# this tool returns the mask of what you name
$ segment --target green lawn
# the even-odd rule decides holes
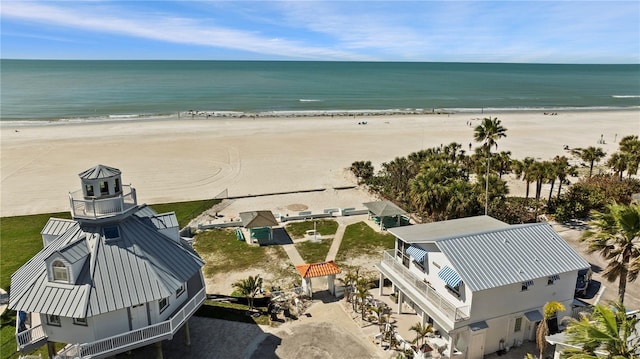
[[[299,253],[306,263],[313,263],[324,262],[333,241],[333,238],[322,238],[320,243],[309,240],[304,242],[296,243],[295,246]]]
[[[347,259],[364,255],[379,256],[381,259],[383,250],[393,249],[395,245],[395,237],[387,232],[381,233],[375,231],[363,221],[347,226],[336,259],[337,264],[344,263]]]
[[[334,220],[321,219],[323,220],[317,220],[315,221],[311,220],[300,222],[296,222],[288,223],[285,227],[288,234],[294,239],[304,238],[306,231],[314,229],[314,221],[316,228],[317,232],[322,235],[334,235],[336,232],[338,227],[338,223]]]

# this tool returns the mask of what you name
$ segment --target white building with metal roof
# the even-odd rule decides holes
[[[385,253],[382,261],[376,266],[380,273],[380,292],[382,296],[384,279],[390,280],[398,297],[398,311],[402,310],[403,303],[408,304],[420,315],[423,324],[431,323],[448,342],[446,354],[452,357],[473,359],[535,339],[535,330],[542,318],[542,307],[549,301],[557,301],[565,305],[567,312],[557,314],[559,318],[570,314],[578,271],[591,266],[577,253],[546,223],[510,225],[487,216],[474,217],[388,229],[396,238],[395,249]]]
[[[204,301],[206,296],[202,269],[204,262],[180,236],[175,213],[158,214],[146,205],[138,205],[134,187],[121,185],[121,175],[118,169],[100,165],[79,174],[83,190],[70,195],[72,220],[50,219],[41,233],[44,248],[12,275],[9,307],[19,312],[16,337],[19,351],[26,352],[44,344],[56,342],[69,344],[61,353],[53,354],[53,346],[49,345],[50,356],[65,358],[102,358],[171,338],[188,320]]]

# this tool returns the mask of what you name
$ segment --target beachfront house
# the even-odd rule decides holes
[[[12,275],[9,307],[19,313],[17,317],[16,336],[19,351],[26,352],[48,343],[50,357],[71,358],[102,358],[172,338],[183,325],[188,336],[188,320],[204,301],[206,295],[202,270],[204,263],[186,241],[180,237],[175,213],[159,214],[146,205],[138,205],[134,187],[121,183],[121,172],[115,168],[99,165],[79,174],[82,186],[80,190],[69,194],[72,220],[51,218],[42,231],[43,249]],[[56,354],[52,343],[64,343],[68,344],[61,352]]]
[[[419,315],[423,324],[431,323],[444,341],[444,355],[454,358],[478,359],[489,353],[505,351],[526,341],[534,341],[536,328],[542,319],[542,308],[548,301],[558,301],[567,307],[566,313],[557,313],[558,319],[571,313],[578,270],[590,267],[588,263],[582,258],[546,223],[510,225],[488,216],[473,217],[388,229],[396,238],[395,249],[384,253],[384,259],[376,265],[380,275],[380,295],[383,295],[383,280],[388,279],[398,300],[398,312],[402,311],[402,305],[409,305]]]

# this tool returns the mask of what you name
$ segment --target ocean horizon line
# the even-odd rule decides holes
[[[322,60],[318,59],[308,60],[289,60],[267,59],[75,59],[77,58],[61,59],[19,58],[0,58],[0,61],[40,61],[53,62],[57,61],[64,62],[160,62],[228,62],[251,63],[351,63],[356,64],[360,63],[365,64],[463,64],[481,65],[483,64],[490,65],[544,65],[591,66],[640,66],[640,63],[628,63],[622,62],[602,63],[580,62],[576,63],[568,62],[503,62],[493,61],[489,62],[485,61],[403,61],[397,60],[393,61],[387,60],[382,60],[378,61],[372,60],[363,61],[331,60]]]

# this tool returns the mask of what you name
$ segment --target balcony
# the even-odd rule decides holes
[[[383,260],[375,266],[384,276],[392,280],[392,282],[403,290],[412,300],[418,304],[429,314],[430,311],[434,312],[432,316],[444,318],[451,322],[461,322],[469,319],[469,306],[458,307],[449,301],[399,262],[394,256],[394,250],[384,252]]]
[[[37,348],[43,345],[47,342],[47,337],[45,334],[41,325],[38,325],[29,329],[16,333],[16,340],[18,345],[17,349],[22,352],[28,352]],[[15,326],[18,327],[18,325]]]
[[[77,191],[69,194],[70,206],[73,218],[84,219],[98,219],[110,217],[123,213],[137,206],[136,189],[129,185],[123,187],[123,193],[115,197],[96,199],[86,199],[83,195],[82,190]]]
[[[163,340],[172,339],[175,334],[200,306],[204,301],[206,297],[205,288],[202,288],[179,310],[171,316],[168,320],[142,328],[92,342],[79,344],[74,344],[67,347],[55,356],[56,359],[81,359],[90,358],[95,359],[108,357],[137,348],[145,346]],[[40,325],[29,330],[17,334],[16,336],[20,350],[32,350],[42,345],[46,342],[47,338]]]

